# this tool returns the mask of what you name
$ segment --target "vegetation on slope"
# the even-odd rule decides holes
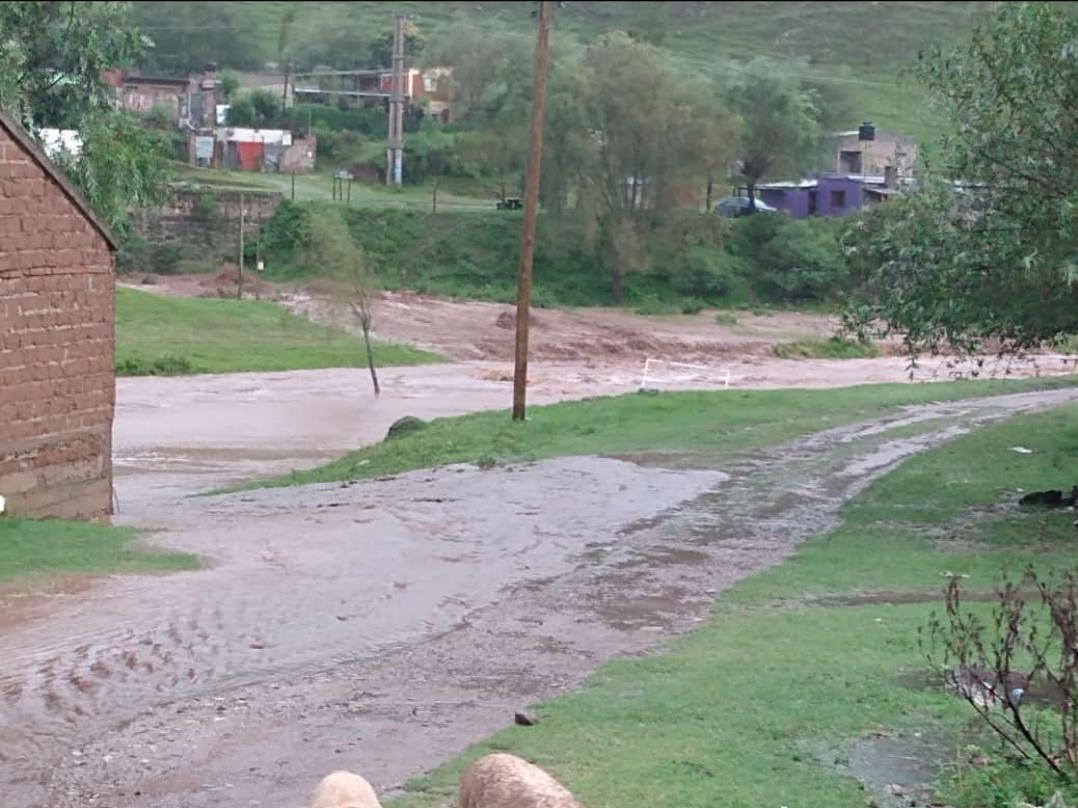
[[[123,375],[170,375],[251,371],[268,371],[334,367],[366,367],[367,357],[361,338],[338,329],[324,327],[290,314],[274,303],[266,301],[174,298],[123,288],[117,289],[117,372]],[[374,357],[377,365],[407,365],[440,361],[439,357],[405,346],[375,342]]]

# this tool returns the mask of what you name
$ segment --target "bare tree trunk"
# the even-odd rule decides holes
[[[432,194],[432,213],[437,213],[437,206],[438,184],[438,175],[435,173],[434,178]]]
[[[749,211],[753,213],[756,212],[755,181],[747,181],[747,188],[749,199]]]
[[[372,381],[374,392],[376,396],[380,395],[380,387],[375,367],[369,334],[370,326],[369,321],[365,319],[362,323],[362,328],[368,361],[368,365]]]
[[[615,253],[612,257],[610,265],[610,279],[612,300],[614,304],[621,304],[623,297],[623,282],[620,258]]]
[[[709,172],[706,186],[705,207],[705,211],[709,213],[712,211],[713,203],[713,188],[714,184],[713,175]]]

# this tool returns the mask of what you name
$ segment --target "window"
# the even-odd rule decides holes
[[[846,192],[843,190],[832,190],[830,194],[830,203],[832,208],[844,208],[846,204]]]
[[[432,93],[437,90],[437,78],[434,76],[424,76],[423,78],[424,92]]]

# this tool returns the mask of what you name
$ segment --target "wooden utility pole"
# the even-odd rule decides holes
[[[549,33],[554,7],[552,0],[543,0],[539,3],[538,30],[534,66],[531,126],[530,130],[522,231],[520,245],[516,318],[516,335],[512,420],[525,419],[532,269],[539,198],[538,198],[545,103],[545,89],[549,52]]]
[[[240,195],[240,222],[239,245],[239,263],[237,293],[237,299],[242,299],[244,260],[244,236],[245,214],[245,197],[242,192]]]
[[[404,27],[405,15],[397,13],[394,18],[392,66],[392,82],[389,106],[388,127],[386,184],[400,186],[402,181],[403,130],[404,88]]]

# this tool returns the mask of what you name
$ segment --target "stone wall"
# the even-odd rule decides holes
[[[240,219],[240,191],[178,188],[173,191],[169,202],[144,216],[139,228],[140,235],[152,244],[181,243],[186,258],[212,261],[237,260]],[[284,197],[279,192],[255,193],[243,193],[243,205],[246,211],[245,234],[253,243],[259,225],[272,217]]]
[[[25,147],[0,124],[0,492],[12,514],[35,517],[96,518],[111,513],[111,434],[114,406],[114,288],[113,257],[105,238]]]

